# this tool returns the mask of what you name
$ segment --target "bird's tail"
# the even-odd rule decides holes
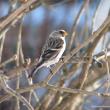
[[[39,68],[41,68],[43,61],[41,61],[36,65],[35,65],[28,77],[28,78],[32,78],[34,74],[38,71]]]

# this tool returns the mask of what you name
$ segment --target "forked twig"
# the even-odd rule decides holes
[[[34,110],[34,109],[28,102],[25,98],[15,91],[9,87],[3,77],[0,77],[0,80],[2,84],[3,89],[12,96],[14,96],[22,102],[23,102],[24,105],[30,110]]]

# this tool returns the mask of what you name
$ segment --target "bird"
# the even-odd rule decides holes
[[[29,76],[27,77],[32,78],[39,69],[43,67],[48,67],[49,69],[51,65],[55,64],[59,61],[63,54],[66,48],[66,44],[65,37],[69,34],[64,30],[56,30],[51,33],[46,41],[46,42],[43,48],[39,59],[37,65],[35,65],[32,71],[29,75]]]

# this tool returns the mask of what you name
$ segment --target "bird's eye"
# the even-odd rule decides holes
[[[64,31],[60,30],[59,32],[63,37],[64,35]]]
[[[59,33],[64,37],[68,35],[66,31],[62,30],[60,30]]]

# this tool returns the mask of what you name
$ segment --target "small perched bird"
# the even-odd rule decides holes
[[[53,31],[49,36],[49,37],[46,42],[43,49],[42,48],[42,52],[39,60],[37,66],[36,64],[32,71],[30,75],[29,74],[29,78],[33,76],[37,71],[39,69],[42,67],[47,66],[45,67],[49,67],[54,64],[58,62],[62,56],[63,52],[64,53],[66,46],[65,37],[68,35],[66,31],[64,30],[60,30],[56,31]]]

